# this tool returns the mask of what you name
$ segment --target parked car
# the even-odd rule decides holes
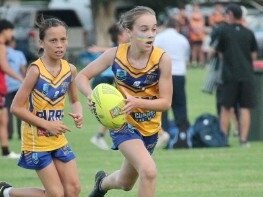
[[[27,7],[11,7],[4,11],[2,9],[2,15],[7,19],[14,23],[15,27],[15,35],[17,42],[17,48],[23,51],[29,61],[36,58],[38,55],[39,43],[38,30],[36,24],[36,20],[42,15],[45,17],[53,16],[60,19],[66,23],[68,27],[68,36],[69,44],[67,56],[73,57],[80,52],[84,50],[86,43],[86,32],[79,18],[74,10],[70,9],[54,9]]]

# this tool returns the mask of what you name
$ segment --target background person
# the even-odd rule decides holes
[[[232,113],[231,108],[238,104],[239,108],[240,114],[239,121],[240,145],[244,147],[249,147],[247,140],[250,124],[250,109],[255,106],[255,98],[254,75],[252,63],[257,58],[257,45],[254,33],[243,25],[242,10],[240,6],[236,4],[230,4],[226,10],[226,20],[228,24],[224,25],[219,36],[216,49],[222,56],[223,61],[222,66],[222,104],[220,116],[220,123],[222,131],[227,135]]]
[[[178,32],[178,24],[175,16],[170,16],[167,22],[166,29],[161,32],[156,36],[154,44],[159,47],[166,51],[169,56],[171,57],[172,61],[172,75],[173,89],[172,106],[171,111],[172,109],[175,125],[182,131],[187,131],[190,125],[188,118],[187,111],[187,102],[185,86],[186,82],[186,78],[185,77],[187,69],[187,65],[189,61],[191,52],[189,43],[186,37]],[[165,132],[170,130],[169,126],[168,115],[167,111],[164,111],[162,117],[162,126]],[[162,146],[162,143],[166,143],[165,142],[167,138],[165,133],[161,133],[159,136],[158,142],[163,142],[158,144],[158,146]]]
[[[202,13],[198,4],[197,3],[193,4],[193,5],[191,13],[189,17],[189,38],[191,45],[192,50],[191,59],[191,66],[195,67],[199,66],[203,66],[205,61],[204,54],[202,50],[202,46],[205,36],[205,22],[204,17]]]
[[[0,140],[1,146],[2,156],[6,158],[16,159],[20,156],[19,155],[9,150],[8,133],[7,129],[8,119],[7,110],[5,106],[5,98],[7,91],[5,75],[8,75],[13,78],[20,81],[23,81],[23,78],[9,67],[7,60],[7,54],[6,43],[10,41],[12,39],[13,35],[13,31],[14,27],[12,23],[7,20],[3,19],[4,20],[0,20]]]
[[[8,63],[9,65],[14,71],[22,76],[24,76],[26,71],[26,67],[27,61],[23,52],[15,49],[16,47],[16,42],[14,37],[12,37],[12,40],[8,42],[7,53]],[[11,112],[10,111],[11,104],[18,90],[21,85],[21,82],[12,78],[8,76],[6,76],[7,90],[6,101],[6,105],[8,113],[8,135],[9,139],[12,139],[14,130],[13,127],[13,116]],[[17,118],[16,121],[16,127],[18,135],[18,138],[21,139],[21,120]]]

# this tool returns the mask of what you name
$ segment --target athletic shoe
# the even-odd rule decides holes
[[[97,136],[93,136],[90,141],[99,148],[103,150],[108,150],[110,149],[105,140],[104,137],[99,136],[95,135]]]
[[[11,151],[8,155],[3,155],[3,158],[12,159],[19,159],[20,158],[20,154],[18,154],[16,153]]]
[[[0,197],[4,197],[4,194],[3,193],[5,189],[12,187],[12,186],[5,182],[0,182]]]
[[[240,146],[243,148],[250,148],[250,143],[247,141],[243,141],[245,142],[240,142]]]
[[[88,197],[105,197],[103,196],[107,193],[106,191],[102,191],[101,186],[102,181],[107,175],[105,171],[98,171],[95,176],[95,184],[93,190],[89,195]]]
[[[167,144],[170,137],[168,133],[164,131],[163,133],[162,131],[162,134],[158,136],[158,140],[156,146],[156,148],[165,147]]]

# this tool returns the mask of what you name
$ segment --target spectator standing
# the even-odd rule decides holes
[[[9,150],[8,134],[7,127],[8,122],[7,124],[8,119],[7,110],[5,106],[5,98],[7,91],[6,83],[5,78],[5,74],[9,75],[11,77],[20,81],[23,81],[23,78],[10,68],[7,61],[7,55],[6,43],[11,40],[11,39],[13,35],[13,28],[14,28],[13,24],[6,20],[0,20],[0,140],[2,152],[2,156],[6,158],[16,159],[20,156],[19,155]]]
[[[177,25],[177,31],[183,35],[188,39],[189,39],[189,21],[185,8],[181,8],[177,14],[176,15],[176,20],[178,24]]]
[[[8,44],[7,51],[8,63],[11,68],[12,69],[17,73],[24,77],[25,74],[27,61],[23,52],[15,49],[16,47],[16,42],[14,37],[12,37],[12,39]],[[6,105],[8,113],[8,135],[9,139],[12,139],[14,130],[13,127],[13,116],[10,112],[10,110],[11,104],[18,90],[21,85],[21,82],[12,78],[8,76],[6,76],[7,90],[6,101]],[[19,139],[21,139],[21,120],[17,118],[16,121],[17,130]]]
[[[242,25],[243,21],[242,16],[242,10],[240,6],[235,4],[230,4],[226,9],[226,20],[228,24],[224,25],[218,38],[218,44],[215,49],[219,51],[223,58],[222,71],[222,103],[220,119],[221,130],[227,135],[228,130],[231,118],[231,109],[236,103],[240,108],[240,116],[239,120],[240,130],[240,145],[248,148],[249,144],[247,140],[250,124],[250,109],[255,106],[255,90],[254,83],[253,60],[256,60],[257,54],[257,45],[254,33],[250,30]]]
[[[204,64],[204,54],[202,50],[202,46],[205,35],[205,22],[204,17],[200,9],[198,4],[194,4],[192,10],[192,12],[189,17],[189,23],[190,27],[189,32],[189,37],[192,49],[191,64],[193,67],[199,66]]]
[[[159,47],[165,50],[172,60],[172,80],[173,84],[172,109],[173,114],[175,123],[178,128],[182,131],[186,131],[190,125],[188,120],[187,109],[187,101],[185,88],[186,80],[185,76],[186,74],[187,65],[189,61],[190,57],[190,45],[187,39],[183,35],[178,32],[178,24],[175,17],[169,17],[167,24],[167,28],[156,36],[154,44]],[[169,131],[168,115],[167,111],[163,112],[162,119],[162,126],[165,131]],[[161,138],[166,138],[165,134],[159,136],[159,141],[166,141]]]

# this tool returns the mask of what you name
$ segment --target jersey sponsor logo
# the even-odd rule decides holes
[[[64,115],[64,111],[62,110],[42,110],[44,111],[39,111],[36,113],[36,117],[37,116],[46,120],[51,121],[60,120],[62,119]]]
[[[63,82],[61,85],[61,93],[63,93],[63,94],[67,92],[69,84],[69,82]]]
[[[32,161],[34,164],[38,164],[39,162],[38,153],[32,153]]]
[[[53,135],[47,130],[43,128],[39,127],[37,127],[37,135],[39,136],[43,136],[48,137]]]
[[[149,121],[155,117],[156,115],[156,111],[148,111],[144,113],[139,112],[135,112],[131,114],[133,118],[136,122],[142,122]]]
[[[116,74],[116,78],[121,81],[124,81],[127,77],[127,72],[126,71],[121,69],[117,69]]]
[[[146,84],[151,84],[156,81],[157,81],[157,74],[153,73],[152,74],[148,74],[147,73],[146,78],[144,82]]]
[[[42,87],[42,94],[47,95],[48,93],[49,88],[49,84],[48,83],[44,83]]]
[[[140,88],[141,81],[135,81],[132,86],[138,88]]]
[[[55,91],[53,98],[55,99],[59,97],[58,96],[60,92],[59,91]]]

